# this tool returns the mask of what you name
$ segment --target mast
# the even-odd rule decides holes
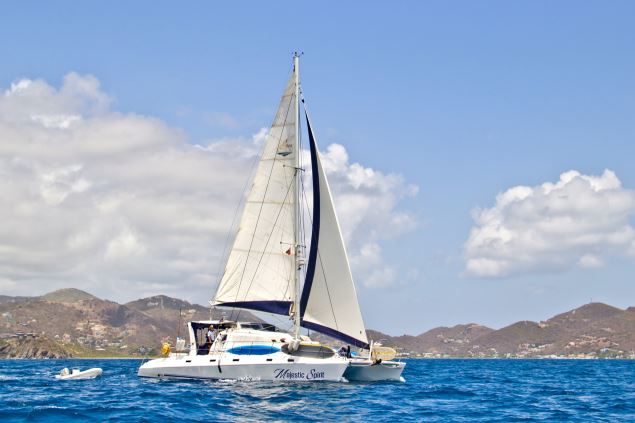
[[[294,164],[295,168],[294,205],[295,227],[294,226],[295,242],[295,250],[294,259],[295,273],[294,271],[295,283],[294,314],[294,335],[295,339],[300,339],[300,333],[301,315],[300,310],[300,299],[301,291],[300,287],[301,273],[301,263],[299,259],[301,251],[300,241],[301,237],[300,230],[301,226],[300,217],[300,138],[299,103],[299,53],[294,51],[293,59],[294,63],[295,89],[294,97],[295,129],[294,145],[293,150],[295,155]]]

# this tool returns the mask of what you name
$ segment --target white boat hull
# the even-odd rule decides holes
[[[101,368],[93,368],[83,371],[74,371],[71,373],[63,375],[56,375],[56,379],[61,380],[75,380],[92,379],[100,376],[103,372]]]
[[[280,381],[344,381],[343,375],[348,366],[348,362],[336,356],[325,359],[294,357],[281,353],[268,355],[241,356],[229,354],[191,356],[174,354],[168,357],[151,360],[143,364],[138,371],[140,377],[157,378],[213,379]]]
[[[375,365],[371,360],[352,359],[349,366],[344,373],[344,377],[350,381],[358,381],[367,382],[391,380],[396,381],[405,381],[401,375],[405,367],[405,362],[385,361]]]

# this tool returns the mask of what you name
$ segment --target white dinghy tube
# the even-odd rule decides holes
[[[75,368],[70,371],[68,368],[65,368],[60,371],[60,373],[54,377],[59,380],[79,380],[92,379],[100,376],[103,372],[101,368],[92,368],[87,370],[81,371],[79,369]]]

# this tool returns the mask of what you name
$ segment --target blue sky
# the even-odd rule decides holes
[[[114,99],[112,110],[154,117],[181,131],[190,144],[205,144],[208,140],[248,138],[270,122],[286,78],[292,50],[302,49],[302,81],[322,148],[334,142],[345,146],[351,161],[387,174],[401,174],[405,183],[418,186],[418,195],[402,198],[395,207],[416,217],[417,227],[397,237],[381,240],[383,261],[398,270],[393,283],[379,287],[360,286],[359,293],[368,325],[393,334],[405,332],[416,334],[431,327],[473,321],[497,327],[522,319],[539,320],[592,300],[624,307],[635,304],[635,259],[612,244],[592,246],[604,265],[588,268],[566,266],[553,270],[537,264],[530,270],[491,278],[465,275],[464,245],[475,223],[470,214],[475,207],[493,208],[498,194],[518,185],[533,187],[559,180],[561,173],[574,169],[584,175],[601,175],[607,168],[615,173],[626,193],[635,188],[635,54],[634,4],[630,2],[487,2],[320,3],[292,2],[229,4],[202,2],[176,7],[166,2],[121,2],[81,4],[75,2],[5,3],[0,18],[0,85],[3,90],[20,78],[41,79],[58,88],[68,72],[95,75],[103,91]],[[633,222],[633,211],[627,211],[626,222]],[[399,269],[416,270],[414,278]]]

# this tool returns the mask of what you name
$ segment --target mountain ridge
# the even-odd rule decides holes
[[[0,296],[0,337],[4,339],[6,356],[29,356],[29,351],[54,351],[57,357],[64,353],[48,341],[66,348],[68,356],[94,354],[115,356],[156,354],[161,341],[172,339],[178,334],[185,335],[187,321],[221,318],[224,312],[164,295],[157,295],[139,299],[122,304],[99,298],[87,292],[73,288],[66,288],[35,297]],[[496,329],[473,323],[437,327],[417,335],[391,336],[369,328],[368,338],[399,349],[404,355],[430,357],[574,357],[578,358],[609,357],[635,357],[635,307],[622,309],[601,303],[589,303],[539,322],[521,321]],[[44,338],[36,348],[33,342],[14,342],[7,348],[5,339]],[[244,310],[242,321],[262,321],[256,316]],[[319,336],[322,341],[337,345],[338,341]],[[21,345],[30,345],[24,352],[15,352]]]
[[[539,322],[529,321],[518,321],[496,330],[475,324],[461,325],[434,328],[417,336],[405,335],[394,337],[372,330],[372,334],[377,338],[384,338],[390,343],[401,347],[410,355],[428,357],[521,357],[616,358],[635,358],[635,306],[622,309],[602,303],[589,303]],[[466,336],[463,331],[470,326],[474,329],[473,336]],[[437,341],[433,344],[429,343],[431,338]]]
[[[53,302],[72,303],[79,301],[99,299],[99,298],[85,291],[75,288],[63,288],[44,294],[38,298]]]

